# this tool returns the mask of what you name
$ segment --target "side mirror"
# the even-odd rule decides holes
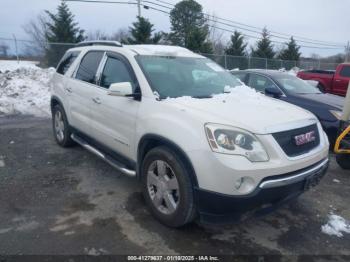
[[[118,83],[115,83],[111,84],[108,90],[108,95],[113,96],[131,96],[133,93],[132,86],[130,82],[122,82]]]
[[[267,87],[265,90],[265,94],[272,97],[276,98],[280,98],[283,94],[278,88],[274,87]]]

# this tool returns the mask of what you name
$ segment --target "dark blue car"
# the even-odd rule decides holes
[[[317,88],[293,75],[284,72],[269,70],[245,70],[243,71],[231,71],[233,75],[234,75],[247,85],[267,95],[296,105],[308,110],[317,116],[328,136],[331,145],[333,146],[336,139],[339,126],[339,121],[344,102],[344,98],[336,95],[322,93]]]

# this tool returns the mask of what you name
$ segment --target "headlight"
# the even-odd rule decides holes
[[[243,156],[247,158],[252,162],[265,162],[269,160],[268,154],[260,142],[257,137],[247,131],[241,129],[228,126],[221,125],[215,124],[206,124],[205,127],[206,134],[211,148],[214,152],[226,154],[239,155]]]
[[[330,109],[330,113],[331,113],[339,120],[341,120],[342,116],[342,112],[341,111],[331,110]]]

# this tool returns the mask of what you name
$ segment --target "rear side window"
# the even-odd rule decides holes
[[[125,64],[120,60],[116,58],[112,57],[108,57],[103,71],[101,77],[100,85],[105,88],[109,88],[111,84],[116,83],[125,82],[129,82],[133,85],[133,81],[131,76]]]
[[[80,51],[74,51],[72,52],[67,52],[62,59],[57,68],[57,73],[64,75],[68,70],[69,68],[78,56],[80,53]]]
[[[239,79],[244,83],[246,82],[246,79],[247,73],[243,73],[239,72],[241,73],[234,72],[233,75]]]
[[[77,72],[76,75],[76,79],[77,79],[90,83],[95,84],[95,76],[101,60],[103,56],[104,52],[100,51],[91,51],[84,56],[81,62]]]
[[[350,66],[345,66],[341,69],[340,74],[340,76],[345,77],[350,77]]]

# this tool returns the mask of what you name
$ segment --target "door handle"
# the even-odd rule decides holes
[[[96,97],[97,98],[92,98],[92,101],[97,104],[101,104],[101,102],[100,98]]]
[[[341,82],[341,80],[339,79],[334,80],[337,82]]]
[[[71,88],[70,87],[66,87],[65,90],[70,93],[72,93],[73,92]]]

